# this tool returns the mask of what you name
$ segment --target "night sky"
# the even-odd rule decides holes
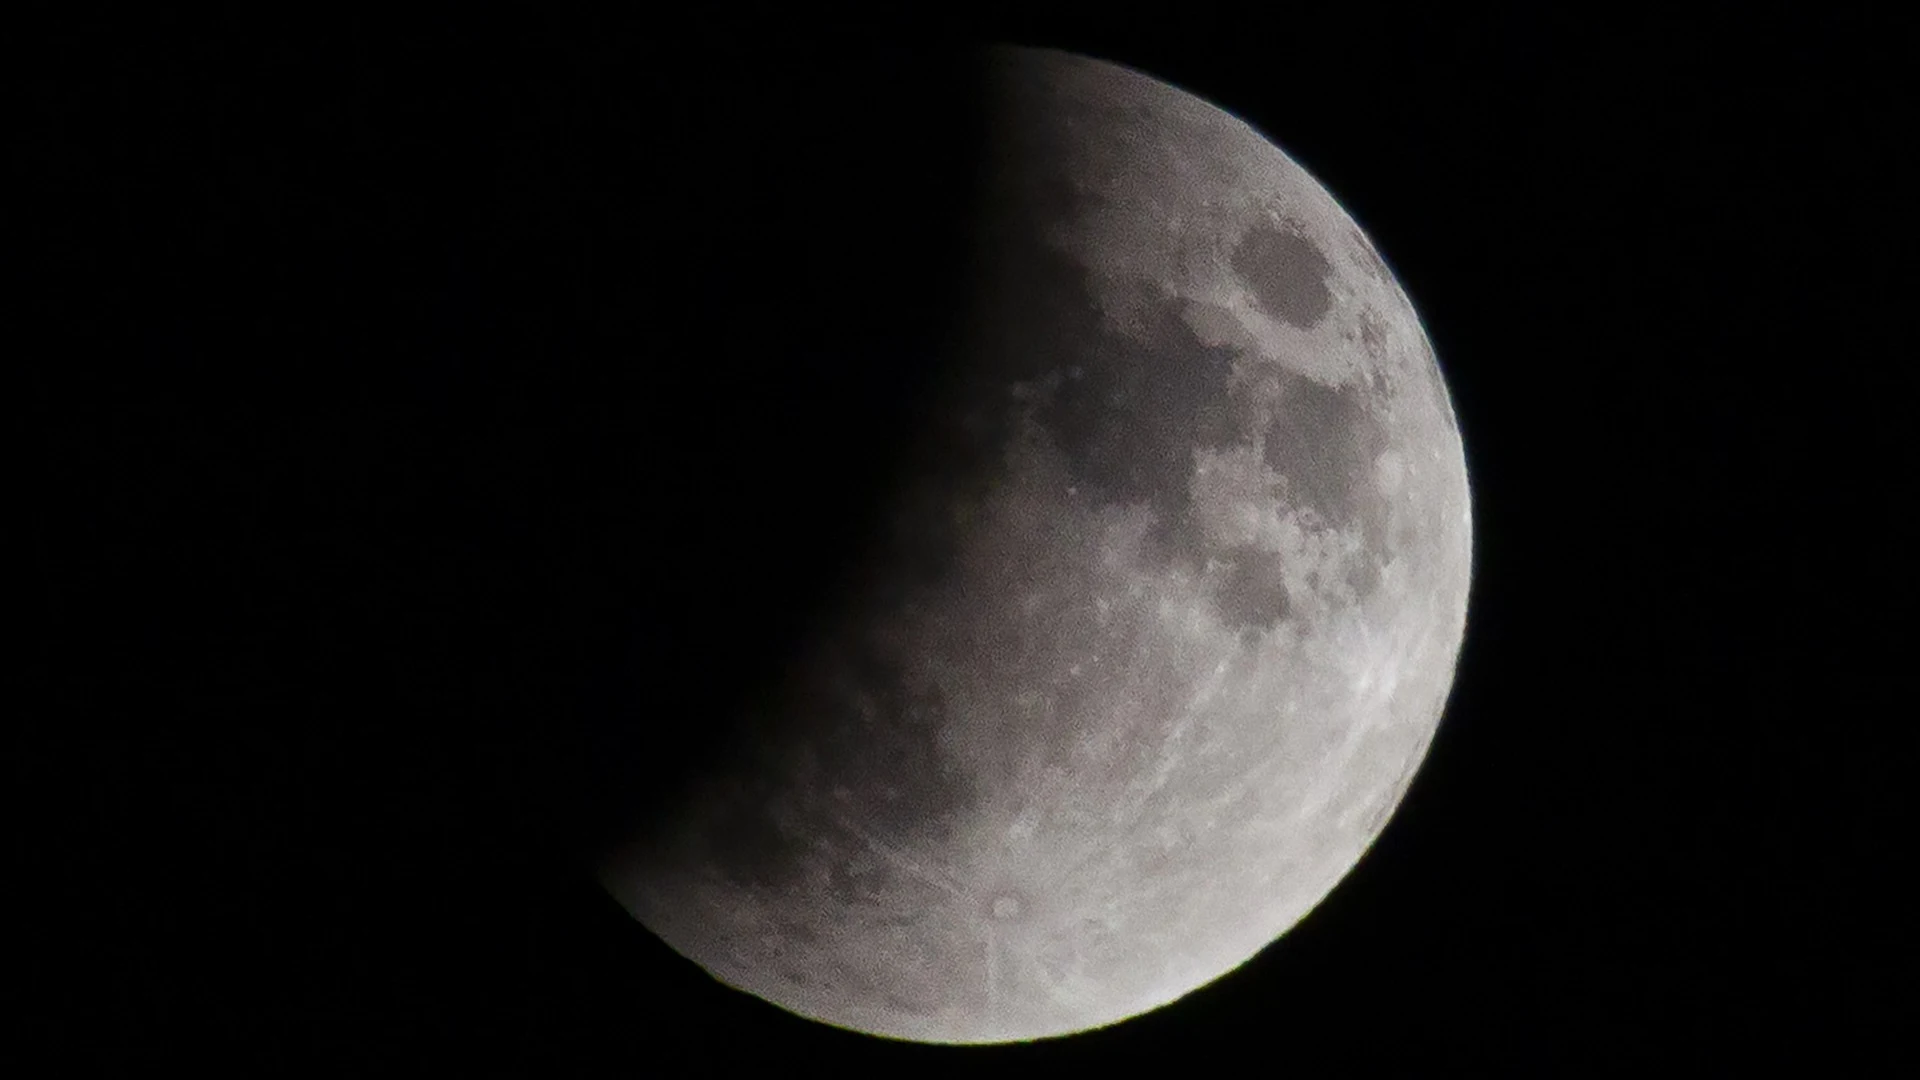
[[[10,356],[29,412],[24,512],[33,706],[17,721],[32,843],[14,881],[49,913],[30,922],[30,1020],[78,1064],[232,1061],[264,1074],[391,1067],[668,1076],[759,1067],[936,1070],[1249,1060],[1305,1075],[1560,1072],[1583,1065],[1875,1060],[1913,1014],[1911,905],[1899,901],[1914,758],[1892,739],[1908,704],[1914,549],[1909,137],[1890,25],[1748,5],[1720,20],[1276,14],[1269,4],[1018,18],[979,9],[930,29],[739,17],[513,24],[95,22],[48,38],[16,137],[18,256],[28,275]],[[630,920],[578,861],[725,736],[724,705],[750,693],[850,568],[929,373],[910,363],[950,340],[979,111],[951,47],[971,37],[1064,47],[1132,65],[1210,99],[1266,133],[1322,182],[1370,234],[1424,318],[1460,415],[1475,503],[1475,581],[1458,680],[1428,761],[1383,837],[1319,910],[1241,970],[1157,1014],[1091,1035],[1022,1047],[960,1050],[884,1042],[812,1024],[718,985]]]

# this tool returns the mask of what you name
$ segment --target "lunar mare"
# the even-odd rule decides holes
[[[1465,627],[1471,544],[1470,497],[1459,430],[1434,356],[1412,306],[1356,224],[1308,174],[1244,123],[1188,94],[1116,65],[1044,50],[994,49],[989,61],[996,127],[964,363],[940,394],[870,570],[810,638],[734,759],[692,788],[680,813],[607,857],[606,887],[650,930],[723,981],[802,1015],[872,1034],[946,1044],[1040,1039],[1114,1023],[1175,1000],[1247,961],[1320,903],[1379,834],[1422,760],[1441,716]]]

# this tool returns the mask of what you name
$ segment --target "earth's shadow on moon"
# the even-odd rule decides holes
[[[609,56],[523,106],[499,152],[485,273],[495,298],[464,384],[475,400],[463,448],[470,483],[494,506],[501,542],[537,579],[516,593],[532,667],[519,691],[538,704],[491,765],[546,831],[587,861],[673,811],[688,784],[724,768],[769,734],[742,726],[743,707],[775,692],[783,661],[860,564],[957,332],[984,117],[977,65],[963,51],[853,47],[824,58],[752,47],[694,73]]]

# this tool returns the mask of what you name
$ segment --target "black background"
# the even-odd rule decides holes
[[[1911,1015],[1912,933],[1898,878],[1913,758],[1900,750],[1913,541],[1908,129],[1891,25],[1750,5],[1717,17],[1282,15],[1266,5],[1183,4],[1169,10],[950,18],[931,31],[788,15],[501,24],[242,20],[69,26],[36,47],[19,149],[20,346],[30,438],[24,512],[35,681],[15,761],[34,837],[16,887],[48,903],[27,926],[30,1023],[78,1063],[179,1061],[348,1074],[376,1066],[667,1075],[751,1067],[969,1069],[1245,1059],[1303,1073],[1556,1072],[1599,1062],[1871,1061]],[[1129,63],[1216,101],[1274,137],[1367,227],[1421,311],[1455,394],[1476,501],[1476,581],[1458,682],[1432,755],[1384,838],[1310,919],[1241,970],[1160,1013],[1082,1038],[979,1051],[892,1044],[812,1024],[719,986],[635,925],[573,861],[725,735],[718,719],[858,556],[863,522],[951,323],[977,116],[944,47],[974,36],[1062,46]]]

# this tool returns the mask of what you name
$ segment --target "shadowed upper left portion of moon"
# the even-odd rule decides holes
[[[607,860],[608,887],[650,928],[722,979],[805,1015],[879,1034],[938,1042],[995,1042],[1044,1037],[1111,1023],[1173,1000],[1241,963],[1318,903],[1374,839],[1433,736],[1464,627],[1471,529],[1463,453],[1439,369],[1412,307],[1356,225],[1306,173],[1244,124],[1195,98],[1117,66],[1035,49],[993,52],[982,83],[994,122],[955,364],[930,392],[868,560],[759,704],[733,758],[656,828]]]

